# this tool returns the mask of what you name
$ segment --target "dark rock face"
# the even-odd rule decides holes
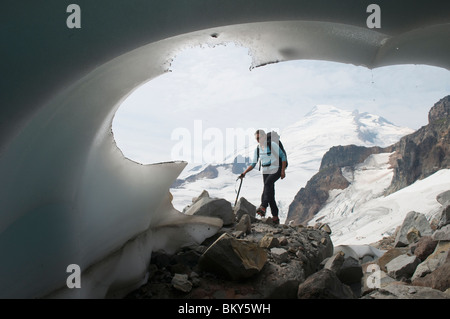
[[[345,189],[350,184],[342,175],[340,167],[330,167],[319,172],[307,183],[306,187],[300,190],[295,197],[293,202],[290,204],[286,222],[292,221],[296,224],[301,224],[310,220],[322,208],[329,196],[329,190],[334,189]]]
[[[341,168],[348,166],[353,166],[364,161],[370,155],[382,152],[384,149],[377,147],[368,148],[360,146],[351,145],[347,146],[339,146],[333,147],[324,155],[319,172],[311,178],[307,185],[298,192],[290,206],[287,217],[286,222],[292,221],[297,224],[307,223],[323,207],[329,196],[329,191],[333,189],[344,189],[350,185],[347,179],[342,175]]]
[[[346,146],[334,146],[323,156],[320,168],[320,170],[333,167],[344,167],[349,166],[353,167],[357,164],[361,163],[369,156],[373,154],[377,154],[383,152],[384,148],[376,147],[368,147],[352,145],[348,145]]]
[[[433,123],[433,122],[441,120],[441,119],[450,117],[450,96],[448,96],[442,99],[433,106],[429,112],[428,119],[429,123]]]
[[[297,296],[300,299],[351,299],[355,298],[352,291],[348,286],[344,284],[339,280],[337,275],[332,271],[328,269],[322,269],[308,278],[307,277],[306,281],[299,286]]]
[[[397,143],[393,147],[396,153],[397,160],[394,166],[394,175],[392,183],[386,193],[389,194],[410,185],[419,179],[426,178],[441,169],[450,167],[450,96],[447,96],[435,104],[428,113],[429,124],[423,127],[414,133],[404,137]]]

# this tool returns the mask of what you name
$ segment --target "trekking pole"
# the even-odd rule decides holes
[[[237,203],[238,199],[242,184],[243,180],[243,179],[240,175],[236,181],[239,179],[241,179],[240,185],[238,190],[234,206],[235,207]]]

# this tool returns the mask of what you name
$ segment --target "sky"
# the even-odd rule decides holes
[[[429,109],[439,100],[450,93],[450,72],[443,68],[421,65],[400,65],[378,68],[371,70],[361,66],[325,61],[300,60],[275,63],[250,70],[251,58],[247,49],[232,44],[213,47],[194,47],[181,52],[172,62],[170,71],[144,84],[128,96],[116,112],[113,122],[113,133],[117,144],[127,158],[145,164],[177,160],[186,160],[191,164],[208,162],[212,160],[207,154],[216,154],[215,159],[226,156],[229,151],[242,147],[236,135],[248,134],[247,140],[257,128],[272,129],[281,132],[286,127],[298,121],[316,105],[323,104],[333,105],[344,110],[366,112],[381,116],[396,125],[416,129],[427,124]]]

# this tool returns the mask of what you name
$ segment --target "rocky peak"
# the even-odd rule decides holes
[[[428,120],[430,124],[435,121],[450,117],[450,95],[445,97],[439,101],[433,106],[429,112],[428,116]]]
[[[320,170],[326,169],[332,167],[338,167],[353,166],[364,161],[369,155],[379,153],[384,149],[379,147],[368,147],[352,145],[343,146],[339,146],[334,146],[326,153],[324,155],[321,162]]]
[[[396,161],[394,165],[394,175],[392,183],[386,193],[389,194],[410,185],[416,181],[427,177],[441,169],[450,167],[450,96],[447,96],[436,103],[429,111],[429,124],[415,132],[402,138],[399,142],[393,145],[393,149],[395,152]]]
[[[379,147],[368,147],[352,145],[346,146],[337,146],[333,147],[323,156],[319,172],[312,177],[308,182],[305,187],[300,190],[294,198],[293,202],[290,204],[286,222],[292,222],[300,224],[307,224],[320,210],[325,204],[329,197],[329,191],[333,189],[345,189],[350,184],[342,174],[341,168],[346,167],[352,167],[362,162],[370,155],[389,151]]]

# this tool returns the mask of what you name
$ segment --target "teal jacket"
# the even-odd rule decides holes
[[[254,152],[253,160],[250,165],[254,168],[258,161],[258,148],[259,150],[259,158],[261,161],[262,170],[263,174],[271,174],[276,173],[280,166],[282,162],[287,160],[286,155],[279,147],[277,143],[271,141],[270,155],[268,151],[268,147],[262,147],[258,145]],[[279,161],[281,157],[281,162]]]

